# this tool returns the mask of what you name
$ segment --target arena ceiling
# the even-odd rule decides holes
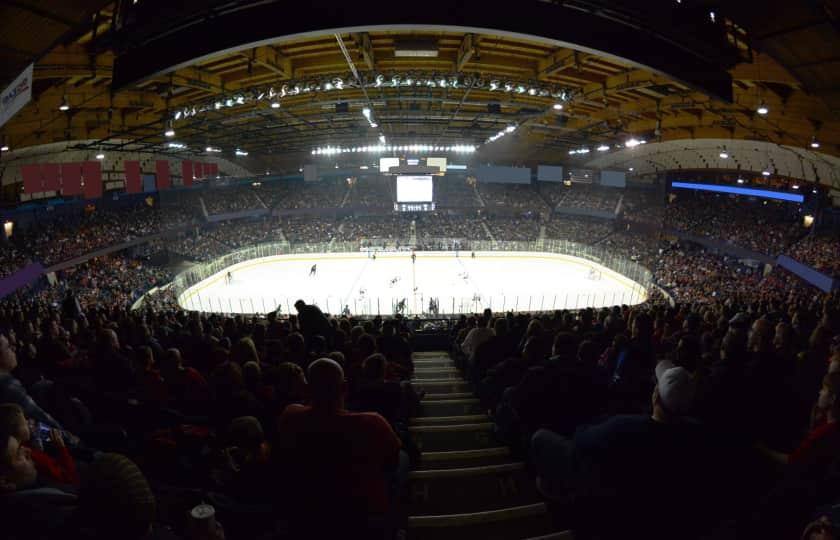
[[[732,47],[731,96],[701,88],[702,82],[668,74],[643,63],[587,47],[518,33],[439,25],[393,26],[375,24],[334,31],[308,31],[236,46],[226,43],[223,51],[182,59],[173,50],[171,59],[150,54],[148,74],[135,77],[114,72],[121,59],[143,54],[125,45],[124,26],[111,2],[46,2],[0,0],[0,52],[7,57],[0,75],[7,83],[29,61],[35,60],[33,101],[0,130],[2,141],[12,149],[67,140],[94,141],[97,147],[192,155],[216,148],[232,159],[237,148],[250,154],[239,158],[250,169],[292,170],[313,159],[312,148],[377,145],[382,135],[389,145],[423,144],[434,145],[473,144],[479,146],[478,160],[523,163],[568,161],[568,151],[620,145],[632,137],[653,142],[700,139],[747,139],[803,148],[818,140],[821,152],[840,156],[840,106],[836,47],[808,47],[808,33],[827,43],[837,43],[838,25],[830,9],[802,14],[803,6],[769,6],[761,18],[735,10],[732,19],[724,17],[724,2],[704,2],[716,10],[716,21],[697,21],[697,25],[720,25]],[[167,25],[131,37],[135,43],[154,42],[154,36],[186,36],[193,24],[221,16],[211,10],[168,18]],[[517,129],[492,142],[486,142],[510,126]],[[767,115],[756,114],[761,103],[770,108]],[[171,123],[174,137],[164,135]],[[345,154],[331,161],[352,159]],[[791,28],[778,27],[788,20]]]

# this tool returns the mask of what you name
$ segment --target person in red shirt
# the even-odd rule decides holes
[[[394,475],[406,474],[407,458],[401,451],[400,441],[386,420],[377,413],[354,413],[346,411],[344,403],[346,388],[343,370],[335,361],[323,357],[312,363],[307,372],[312,406],[289,404],[278,420],[277,435],[273,448],[273,457],[279,482],[287,496],[287,506],[296,538],[324,538],[331,534],[347,535],[348,531],[372,537],[383,530],[390,511],[389,500]],[[328,509],[330,519],[324,519],[324,509]]]
[[[10,403],[0,404],[0,431],[8,430],[9,433],[14,433],[15,438],[23,445],[30,449],[31,457],[39,476],[57,483],[78,486],[79,482],[75,462],[65,444],[61,431],[50,428],[49,435],[50,444],[49,453],[33,444],[30,422],[25,416],[20,406]],[[36,430],[38,424],[34,424]]]

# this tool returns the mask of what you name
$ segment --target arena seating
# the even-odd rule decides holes
[[[612,220],[556,215],[551,218],[457,215],[442,213],[335,217],[331,215],[268,216],[215,223],[197,222],[194,209],[175,222],[195,227],[56,272],[54,284],[43,279],[0,300],[0,397],[20,405],[28,416],[62,425],[68,439],[81,438],[69,453],[81,471],[89,467],[95,451],[117,452],[132,458],[156,499],[158,522],[183,539],[191,536],[186,510],[203,501],[212,503],[229,539],[301,537],[299,506],[286,496],[298,492],[306,502],[319,495],[301,488],[288,464],[302,462],[290,418],[276,422],[287,405],[308,402],[301,380],[315,359],[328,356],[342,364],[349,391],[346,404],[351,411],[380,413],[402,449],[398,466],[389,456],[378,463],[392,473],[380,485],[404,486],[405,498],[385,497],[374,520],[356,506],[342,516],[342,535],[406,528],[409,538],[445,538],[551,536],[568,539],[567,529],[581,536],[667,538],[677,526],[687,538],[772,537],[797,534],[815,508],[838,500],[831,475],[836,462],[836,406],[817,404],[821,386],[837,396],[840,365],[840,295],[823,293],[778,267],[769,273],[683,240],[654,238],[617,227]],[[556,313],[479,313],[447,323],[329,316],[315,332],[310,319],[279,314],[267,318],[187,313],[180,309],[169,284],[173,271],[150,262],[163,249],[190,261],[206,261],[259,242],[400,241],[411,236],[413,220],[419,246],[437,250],[436,238],[536,240],[541,236],[597,245],[649,267],[676,304],[653,292],[646,304]],[[16,231],[2,264],[6,274],[30,259],[54,264],[111,244],[160,232],[177,213],[164,201],[66,216]],[[836,273],[836,238],[812,235],[793,243],[788,254],[826,273]],[[701,220],[711,212],[698,201],[678,201],[668,212],[673,228],[712,233]],[[337,184],[295,200],[250,193],[270,206],[292,204],[330,209],[338,197]],[[736,215],[738,202],[709,200],[734,221],[723,232],[752,246],[758,232]],[[792,224],[785,208],[750,207],[743,212],[780,233]],[[517,188],[495,194],[523,210],[531,196]],[[662,372],[673,365],[691,375],[666,387]],[[51,537],[69,522],[55,518],[32,538]],[[50,466],[38,470],[45,480],[73,478]],[[163,287],[133,312],[129,307],[151,287]],[[603,508],[621,508],[619,521],[597,519]],[[568,463],[570,449],[589,461],[584,469]],[[325,478],[321,487],[345,494],[346,485]],[[354,202],[377,204],[372,188]],[[221,213],[240,207],[216,198]],[[428,352],[431,338],[448,351]],[[9,369],[9,351],[15,352],[17,367]],[[674,499],[650,505],[664,492]],[[571,469],[574,482],[558,481]],[[195,204],[192,195],[174,196]]]

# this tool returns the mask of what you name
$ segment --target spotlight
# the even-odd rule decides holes
[[[375,87],[379,87],[383,84],[384,80],[384,76],[380,74],[381,75],[377,75],[375,79]]]
[[[105,154],[100,151],[96,154],[95,159],[100,160],[104,160],[105,158]]]
[[[8,152],[10,148],[9,146],[4,144],[5,145],[0,146],[0,152]]]
[[[398,76],[396,75],[392,77],[391,81],[393,86],[396,87],[400,85],[401,78]]]
[[[280,103],[276,101],[275,101],[271,103],[271,108],[276,109],[280,108]]]
[[[601,145],[596,149],[600,152],[604,152],[609,150],[611,148],[607,145]]]
[[[370,125],[370,127],[375,128],[379,127],[377,126],[379,125],[375,122],[371,122]]]
[[[248,156],[248,153],[249,152],[238,149],[236,149],[235,154],[237,156]]]
[[[535,96],[537,93],[537,89],[532,87],[528,89],[528,94],[531,96]]]
[[[506,82],[504,85],[504,89],[506,92],[510,92],[513,90],[513,86],[511,82]]]
[[[175,136],[175,131],[171,121],[167,123],[167,127],[164,133],[165,136],[170,138]]]
[[[793,184],[792,187],[792,189],[797,190],[799,190],[800,186],[797,184]]]
[[[369,120],[371,115],[371,111],[370,108],[366,107],[362,109],[362,112],[363,116]]]
[[[634,170],[634,168],[633,167],[629,167],[628,170],[629,172],[633,172]]]
[[[761,115],[766,115],[769,113],[769,109],[765,102],[762,101],[761,103],[756,110],[757,113]]]
[[[727,159],[729,156],[727,152],[726,151],[722,151],[721,153],[720,151],[719,157],[722,159]]]
[[[516,126],[514,125],[510,125],[505,128],[505,132],[507,133],[511,133],[515,131],[516,130]]]
[[[63,98],[62,102],[59,107],[60,112],[61,111],[66,111],[70,108],[68,99],[66,95]]]
[[[631,148],[635,147],[641,144],[641,142],[634,138],[630,138],[632,139],[627,140],[625,144],[626,147]]]
[[[816,149],[820,147],[820,143],[818,141],[815,136],[813,136],[810,144],[811,148],[812,148]]]
[[[384,144],[386,143],[386,139],[384,135],[380,135],[379,138],[380,143]]]
[[[526,88],[522,85],[521,84],[516,87],[516,92],[520,94],[524,93],[526,90]]]
[[[497,80],[491,80],[490,83],[489,89],[490,91],[494,91],[498,89],[499,87],[499,81]]]
[[[330,81],[324,83],[324,90],[329,91],[333,89],[333,85]]]
[[[737,181],[738,184],[744,184],[745,182],[743,178],[738,178]]]
[[[553,109],[556,110],[562,110],[563,108],[563,104],[561,103],[556,103],[553,105]]]
[[[769,177],[771,175],[770,171],[766,170],[764,170],[763,172],[762,170],[762,175],[766,177]]]
[[[334,78],[332,82],[336,88],[340,90],[343,89],[344,81],[340,78]]]

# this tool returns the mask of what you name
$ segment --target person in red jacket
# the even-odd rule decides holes
[[[11,433],[15,433],[15,438],[23,445],[31,450],[31,458],[40,477],[57,483],[78,486],[79,482],[75,462],[65,444],[61,431],[50,427],[41,437],[33,438],[32,433],[33,429],[40,429],[37,422],[31,421],[26,418],[21,407],[12,403],[0,404],[0,430],[7,429]],[[43,445],[34,442],[39,439],[49,440],[48,451],[38,447]]]

